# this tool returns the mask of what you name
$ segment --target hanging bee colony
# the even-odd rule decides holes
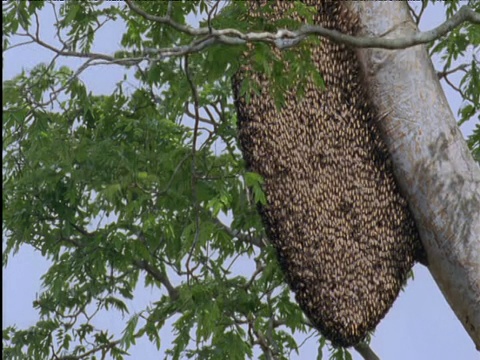
[[[413,265],[423,251],[412,215],[395,182],[387,148],[380,138],[375,116],[360,82],[360,68],[354,51],[346,46],[324,39],[312,51],[313,59],[325,83],[325,89],[320,89],[309,83],[301,100],[292,92],[285,94],[285,104],[277,110],[269,90],[269,83],[262,74],[256,74],[254,79],[260,86],[260,94],[251,93],[249,102],[239,95],[245,71],[241,70],[232,80],[238,119],[239,142],[249,170],[263,175],[267,204],[260,210],[269,239],[276,249],[281,267],[298,303],[315,327],[336,346],[352,346],[363,340],[376,326],[393,304]],[[313,23],[348,34],[355,34],[359,23],[340,2],[306,0],[306,4],[315,6],[317,10]],[[276,1],[272,16],[279,17],[294,5],[288,1]],[[258,8],[259,1],[251,1],[251,9]]]

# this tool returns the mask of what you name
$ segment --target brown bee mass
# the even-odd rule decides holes
[[[276,248],[281,266],[300,306],[315,326],[336,346],[351,346],[361,341],[380,321],[392,305],[422,249],[414,222],[405,199],[400,194],[394,178],[389,155],[376,127],[376,119],[360,81],[360,69],[355,53],[345,45],[322,39],[321,44],[312,50],[314,61],[324,79],[326,90],[319,89],[310,82],[301,101],[292,93],[285,94],[285,105],[278,111],[270,94],[268,81],[260,74],[254,75],[262,89],[260,95],[251,94],[249,102],[238,96],[244,71],[239,72],[233,82],[239,125],[239,140],[248,168],[263,175],[267,203],[261,212],[270,241]],[[314,23],[349,34],[356,34],[357,20],[344,7],[341,2],[303,1],[317,7]],[[293,2],[277,1],[273,16],[280,17],[284,11],[293,6]],[[259,2],[252,2],[253,9]]]

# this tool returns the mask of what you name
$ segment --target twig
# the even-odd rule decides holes
[[[426,8],[428,4],[428,0],[422,0],[422,6],[417,18],[417,23],[416,21],[417,26],[418,26],[425,9],[426,9]]]
[[[255,246],[259,248],[264,248],[265,244],[261,238],[257,238],[249,236],[238,231],[233,230],[228,226],[224,224],[216,217],[211,214],[210,213],[211,219],[212,223],[213,222],[220,227],[228,234],[233,238],[236,238],[243,242],[248,243]]]
[[[167,17],[170,18],[172,13],[173,5],[173,0],[169,0],[168,2],[167,9]]]
[[[103,351],[107,350],[107,351],[116,347],[121,341],[122,340],[115,340],[117,341],[112,341],[106,344],[103,344],[88,351],[80,355],[66,355],[58,357],[57,358],[57,359],[62,360],[79,360],[87,357],[99,351]]]
[[[69,46],[68,45],[62,38],[60,27],[57,27],[56,31],[56,35],[58,39],[65,49]],[[57,10],[56,6],[54,2],[50,2],[50,4],[52,7],[52,8],[54,15],[56,21],[55,24],[59,24],[59,22],[60,22],[58,17]]]
[[[146,12],[142,9],[134,4],[131,0],[125,0],[125,2],[130,9],[134,12],[148,20],[155,22],[160,23],[171,26],[173,28],[181,32],[191,35],[199,35],[195,29],[189,26],[180,24],[176,22],[170,17],[171,11],[171,1],[169,2],[167,12],[167,16],[160,16],[152,15]]]
[[[15,48],[34,43],[36,43],[36,41],[34,40],[30,40],[28,41],[17,43],[13,45],[6,47],[8,48],[3,49],[3,52],[5,52]]]
[[[179,296],[178,289],[172,285],[167,275],[147,262],[146,260],[133,260],[132,263],[136,267],[145,271],[155,279],[164,285],[171,299],[174,300],[178,299]],[[91,238],[96,236],[95,232],[89,232],[74,223],[70,222],[70,225],[80,233],[86,237]],[[62,240],[72,244],[78,248],[84,248],[85,245],[76,240],[69,238],[62,237]]]
[[[164,189],[156,193],[157,196],[162,196],[166,194],[170,188],[176,175],[185,161],[188,159],[190,154],[189,154],[185,156],[184,156],[180,162],[177,165],[169,181]]]
[[[207,20],[209,32],[211,34],[213,30],[212,24],[211,23],[214,11],[216,16],[216,10],[218,10],[218,7],[219,1],[216,1],[208,13],[208,20]]]
[[[257,276],[258,275],[264,270],[266,266],[263,264],[261,264],[256,258],[256,269],[254,273],[252,275],[249,280],[245,285],[244,287],[247,291],[248,290],[255,280]]]
[[[461,65],[449,70],[446,69],[446,65],[443,71],[441,71],[437,72],[437,76],[439,80],[455,72],[460,71],[466,72],[469,65],[465,64],[461,64]]]
[[[130,66],[135,65],[147,59],[145,57],[129,58],[117,59],[112,56],[100,53],[82,52],[63,50],[55,47],[43,41],[38,37],[34,36],[29,33],[23,35],[29,37],[41,46],[54,52],[59,55],[69,57],[87,58],[95,60],[104,60],[110,63],[121,65],[125,65]]]
[[[412,6],[407,1],[407,7],[408,5],[411,14],[414,19],[417,26],[418,26],[421,20],[422,15],[428,4],[428,0],[422,0],[422,4],[418,16]]]
[[[214,129],[216,124],[214,120],[215,120],[215,118],[208,107],[209,106],[205,106],[204,109],[205,111],[208,115],[210,119],[211,124],[214,125]]]
[[[185,114],[189,116],[191,118],[195,120],[196,119],[196,115],[189,110],[189,104],[187,101],[185,104]],[[213,120],[205,118],[200,116],[198,119],[202,122],[205,123],[216,126],[216,124]]]
[[[199,110],[199,97],[197,88],[194,83],[192,79],[189,67],[188,56],[185,56],[185,73],[189,84],[191,88],[194,102],[195,116],[195,120],[192,146],[191,179],[192,195],[194,204],[195,220],[195,233],[193,242],[186,261],[187,277],[187,284],[189,281],[189,267],[190,261],[194,251],[199,239],[200,229],[199,208],[197,195],[196,182],[196,148],[198,133],[200,119]]]
[[[458,87],[453,84],[449,79],[447,75],[446,74],[443,78],[449,86],[460,94],[463,99],[469,101],[473,103],[475,103],[470,97],[466,96],[464,92]]]
[[[168,277],[162,272],[145,261],[139,261],[137,260],[133,262],[136,266],[144,270],[155,279],[165,286],[170,297],[174,301],[178,299],[179,295],[178,289],[172,285]]]
[[[358,344],[354,346],[355,350],[366,360],[380,360],[380,358],[376,355],[368,344],[363,342]]]
[[[253,345],[259,345],[264,355],[266,360],[272,360],[276,359],[276,357],[269,345],[267,340],[261,331],[256,329],[254,322],[254,318],[248,318],[247,322],[248,324],[248,333],[250,341]],[[246,322],[239,320],[233,315],[235,322],[242,324]],[[255,339],[256,336],[256,341]]]
[[[74,222],[69,222],[70,225],[76,230],[84,236],[90,238],[95,238],[96,235],[93,233],[89,232],[73,223]],[[79,245],[77,244],[76,244],[77,246]]]

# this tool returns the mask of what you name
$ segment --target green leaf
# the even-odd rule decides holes
[[[265,194],[261,186],[264,182],[264,181],[260,174],[255,173],[251,172],[246,172],[245,175],[245,181],[247,186],[251,187],[254,195],[254,199],[256,203],[261,203],[259,204],[264,205],[267,203]]]

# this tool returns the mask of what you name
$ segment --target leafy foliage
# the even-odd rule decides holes
[[[447,36],[437,40],[430,47],[430,55],[435,55],[439,56],[444,65],[440,75],[451,86],[460,93],[463,100],[463,105],[458,109],[459,125],[475,119],[480,123],[480,77],[479,70],[480,62],[478,49],[480,48],[480,26],[470,23],[460,27],[456,28]],[[467,142],[476,160],[480,160],[478,150],[480,146],[480,137],[477,129],[469,137]],[[458,1],[444,2],[446,15],[447,19],[454,15],[459,9],[462,4]],[[448,75],[461,70],[463,74],[458,87],[449,82]],[[475,11],[480,12],[480,3],[477,1],[468,1],[468,5]],[[459,63],[459,59],[463,59],[464,63]]]
[[[215,111],[217,117],[202,121],[198,135],[192,130],[192,122],[185,114],[186,106],[192,107],[192,91],[182,61],[175,59],[152,62],[136,70],[139,87],[131,94],[126,82],[120,82],[110,95],[93,95],[72,69],[43,63],[3,84],[4,191],[3,202],[6,249],[3,260],[5,266],[10,254],[26,244],[34,247],[53,264],[42,278],[42,291],[33,304],[40,314],[40,321],[28,329],[6,328],[3,335],[5,355],[8,359],[65,357],[74,356],[93,359],[104,354],[121,360],[140,337],[146,337],[158,348],[162,345],[158,332],[169,321],[173,321],[175,340],[166,351],[166,358],[244,358],[253,356],[253,344],[262,340],[265,353],[276,351],[279,359],[298,349],[292,331],[310,331],[284,283],[271,247],[265,245],[263,229],[255,209],[255,202],[265,203],[261,176],[246,172],[235,139],[236,118],[230,98],[231,88],[230,77],[238,68],[244,47],[212,48],[189,57],[191,75],[198,87],[198,100],[202,113]],[[99,7],[93,3],[66,2],[58,10],[57,29],[64,35],[70,51],[91,52],[99,22],[122,18],[127,27],[121,42],[125,50],[142,51],[147,48],[189,43],[189,37],[161,24],[154,24],[114,6]],[[8,42],[21,29],[34,32],[36,12],[45,4],[32,5],[8,3],[4,17]],[[145,286],[163,289],[158,301],[133,314],[128,304],[137,289]],[[111,329],[94,326],[94,315],[99,311],[117,311],[126,321],[121,337],[115,337]],[[204,1],[172,2],[171,17],[178,23],[186,24],[186,15],[206,6]],[[167,15],[167,2],[145,2],[140,4],[146,12],[159,16]],[[269,50],[265,49],[261,66],[268,71]],[[251,264],[250,268],[233,271],[238,261]],[[228,214],[232,221],[228,226],[218,219]],[[191,151],[196,136],[197,148]]]
[[[135,69],[136,88],[133,92],[126,77],[109,95],[94,95],[78,77],[80,71],[57,65],[56,58],[50,64],[40,64],[3,83],[3,185],[4,267],[13,253],[23,246],[31,246],[52,263],[42,278],[42,290],[33,304],[41,319],[27,330],[9,326],[3,330],[4,359],[70,359],[125,358],[140,339],[146,338],[158,348],[166,346],[165,358],[233,359],[251,357],[260,349],[262,358],[288,359],[291,353],[300,351],[293,334],[313,332],[286,287],[271,246],[267,245],[255,203],[265,204],[261,176],[246,171],[236,141],[236,116],[231,100],[231,76],[239,69],[244,51],[253,51],[252,69],[269,76],[278,106],[282,105],[282,94],[295,84],[302,90],[302,81],[312,78],[321,86],[321,76],[315,72],[308,52],[313,39],[285,52],[282,57],[295,65],[287,70],[272,48],[262,43],[248,50],[245,46],[215,47],[188,56],[189,70],[187,74],[184,58],[156,59],[153,55],[146,61],[124,65]],[[131,58],[155,48],[189,44],[193,38],[162,23],[153,23],[119,3],[14,1],[3,4],[4,50],[22,34],[37,42],[36,31],[46,11],[54,11],[58,19],[54,26],[61,50],[82,56],[93,50],[97,32],[108,22],[121,21],[126,26],[115,59]],[[239,30],[269,30],[279,27],[295,28],[296,24],[288,19],[273,25],[248,16],[245,2],[235,0],[209,21],[212,5],[206,1],[136,2],[147,14],[169,17],[185,26],[191,13],[206,18],[200,25],[225,28],[235,24]],[[478,44],[478,29],[467,27],[467,35],[460,31],[436,44],[435,51],[445,50],[446,67],[471,44]],[[467,95],[476,100],[462,109],[465,120],[478,110],[478,64],[474,62],[461,85]],[[125,320],[121,336],[94,323],[98,312],[115,312]],[[153,288],[159,292],[158,300],[133,313],[130,303],[137,289]],[[162,344],[158,331],[172,323],[175,339],[172,344]],[[478,125],[469,143],[478,158],[480,131]],[[332,349],[331,359],[351,359],[348,350]],[[312,9],[298,2],[296,9],[308,20]],[[194,124],[195,102],[199,111],[198,132]],[[189,77],[193,79],[199,97],[193,96]],[[319,359],[326,342],[319,338]],[[243,90],[255,85],[247,82]]]

